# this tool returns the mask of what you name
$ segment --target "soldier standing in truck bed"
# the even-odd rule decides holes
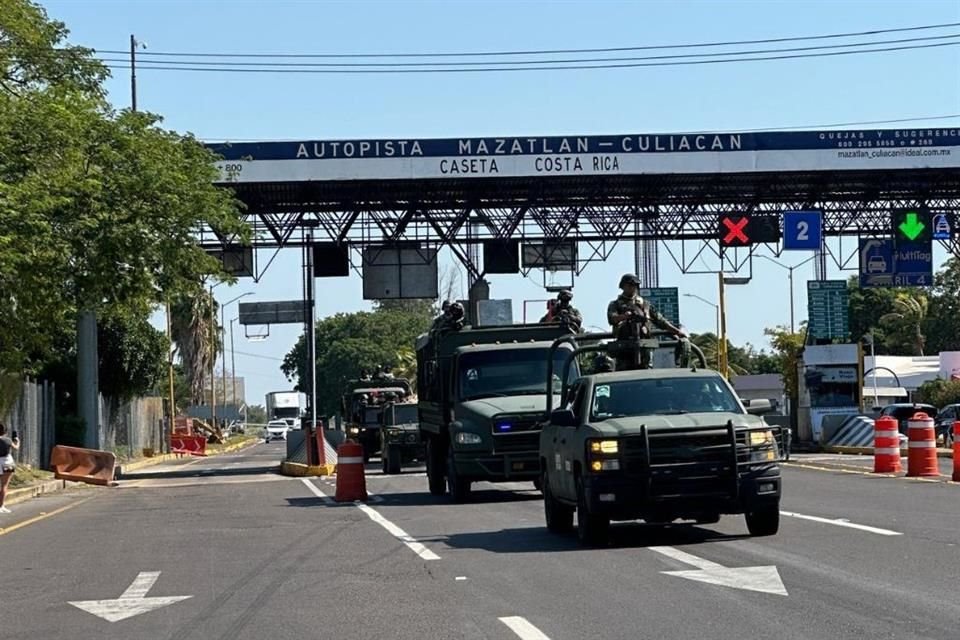
[[[621,294],[608,304],[607,317],[617,339],[635,337],[628,334],[632,324],[636,322],[639,326],[639,339],[651,338],[650,324],[681,338],[686,337],[685,332],[671,323],[657,312],[648,302],[638,295],[639,279],[635,274],[624,274],[619,282]],[[635,364],[635,355],[622,350],[616,357],[616,369],[621,370],[632,368]],[[640,368],[647,368],[651,367],[652,349],[642,348],[640,352]]]
[[[569,329],[573,332],[579,332],[583,321],[581,312],[571,305],[573,295],[570,290],[564,289],[557,293],[557,301],[539,321],[541,323],[566,324]]]

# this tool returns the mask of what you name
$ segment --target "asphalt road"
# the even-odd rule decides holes
[[[574,538],[553,535],[544,530],[541,497],[527,484],[478,486],[473,504],[455,505],[428,495],[422,469],[411,469],[401,476],[382,476],[370,466],[367,485],[373,496],[367,506],[333,504],[331,482],[283,478],[274,474],[283,444],[260,445],[233,455],[143,469],[112,489],[84,489],[19,505],[0,525],[0,638],[230,639],[297,638],[457,639],[678,638],[926,638],[960,638],[960,596],[955,585],[960,571],[960,486],[797,467],[786,468],[781,533],[769,538],[748,538],[742,518],[727,516],[717,525],[658,528],[632,524],[616,525],[609,548],[581,549]],[[112,622],[98,616],[114,617],[155,606],[152,610]]]

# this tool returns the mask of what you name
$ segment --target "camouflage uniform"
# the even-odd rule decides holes
[[[570,304],[570,300],[572,300],[572,293],[566,289],[559,292],[557,298],[557,303],[538,321],[543,324],[559,324],[564,323],[575,333],[581,330],[583,319],[581,312]]]
[[[608,322],[612,325],[616,339],[623,339],[637,337],[648,340],[651,336],[651,324],[664,331],[676,334],[680,331],[663,317],[639,295],[629,296],[622,294],[609,303],[607,311]],[[622,370],[636,368],[635,354],[625,349],[617,352],[616,357],[616,370]],[[638,312],[642,320],[634,321],[639,323],[639,336],[632,336],[629,332],[631,321],[622,321],[618,324],[614,319],[614,315],[621,315],[629,311]],[[651,368],[652,349],[641,347],[639,368]]]

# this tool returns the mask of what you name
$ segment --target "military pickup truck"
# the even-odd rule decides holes
[[[455,502],[468,500],[473,481],[530,481],[538,486],[540,477],[539,430],[544,419],[548,392],[559,393],[561,386],[560,378],[547,379],[547,360],[553,340],[569,333],[569,329],[560,325],[538,324],[494,327],[465,327],[459,330],[433,331],[417,338],[416,349],[418,369],[419,429],[426,448],[426,462],[429,490],[433,495],[442,495],[448,491]],[[571,379],[580,375],[575,363],[569,373]],[[567,357],[561,349],[553,355],[560,361]]]
[[[385,407],[394,402],[410,397],[412,392],[410,382],[401,378],[382,378],[367,380],[353,380],[348,382],[341,399],[341,408],[347,437],[360,443],[363,447],[365,461],[380,452],[382,416]]]
[[[758,414],[769,411],[769,403],[759,403],[746,410],[726,380],[715,371],[695,366],[665,369],[642,368],[585,375],[564,386],[561,405],[551,411],[539,437],[546,526],[551,532],[571,531],[576,511],[578,536],[583,544],[604,544],[612,520],[643,520],[649,523],[669,523],[679,519],[704,524],[717,522],[722,514],[744,514],[750,535],[772,535],[778,531],[781,488],[780,463],[784,438],[781,428],[768,426]],[[560,347],[577,344],[570,338],[554,343],[550,356],[566,353],[569,359],[584,351],[604,348],[595,346],[563,351]],[[696,354],[703,365],[702,352]]]
[[[424,459],[423,446],[419,431],[417,398],[410,398],[402,402],[392,402],[385,406],[381,414],[382,425],[380,430],[382,470],[384,474],[401,474],[403,464]]]

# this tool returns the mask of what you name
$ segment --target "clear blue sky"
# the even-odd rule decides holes
[[[960,47],[857,56],[692,67],[499,74],[370,76],[203,74],[139,71],[139,108],[164,115],[167,126],[210,139],[301,139],[646,133],[709,130],[758,129],[960,113]],[[960,21],[960,3],[955,0],[861,2],[830,0],[811,2],[639,2],[523,2],[519,1],[349,2],[82,0],[48,0],[42,4],[72,30],[72,41],[99,49],[126,49],[131,32],[153,51],[289,53],[409,52],[631,46],[810,35]],[[786,271],[756,260],[752,284],[728,289],[730,339],[766,347],[763,328],[789,322]],[[288,387],[277,366],[300,332],[293,327],[273,327],[268,341],[249,343],[237,334],[237,373],[247,378],[247,401],[262,404],[264,392]],[[589,324],[602,325],[606,301],[615,296],[618,275],[633,270],[632,245],[622,245],[607,263],[591,265],[575,285],[575,301]],[[282,252],[259,285],[248,281],[217,291],[222,302],[251,290],[250,301],[296,298],[301,292],[298,251]],[[319,316],[365,308],[358,277],[319,281]],[[683,276],[661,248],[661,284],[716,301],[716,276]],[[514,299],[517,318],[523,299],[544,299],[538,272],[531,281],[517,276],[491,277],[491,297]],[[691,331],[713,330],[714,309],[691,298],[681,298],[682,321]],[[108,86],[116,106],[129,106],[129,77],[119,70]],[[805,280],[814,276],[809,264],[797,270],[796,297],[798,321],[806,317]],[[794,265],[810,254],[786,254],[781,260]],[[830,277],[849,276],[832,267]]]

